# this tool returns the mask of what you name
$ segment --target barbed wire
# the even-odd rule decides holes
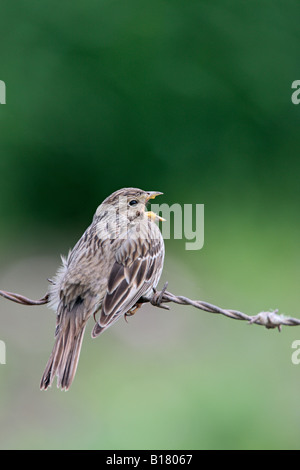
[[[255,324],[266,327],[268,329],[276,328],[281,332],[281,326],[296,326],[300,325],[300,319],[286,316],[282,314],[278,314],[278,309],[267,311],[262,311],[256,315],[250,316],[237,310],[225,309],[204,301],[190,299],[184,296],[177,296],[171,293],[166,290],[168,283],[166,283],[161,291],[155,292],[150,302],[152,305],[163,308],[169,308],[165,303],[172,302],[181,305],[189,305],[207,312],[216,314],[220,314],[232,319],[246,321],[250,324]]]
[[[41,305],[46,304],[49,302],[49,298],[48,294],[47,294],[42,298],[38,300],[33,300],[26,297],[22,295],[2,290],[0,290],[0,295],[8,300],[24,305],[30,306],[35,305]]]
[[[250,324],[255,324],[266,327],[268,329],[272,329],[277,328],[280,332],[282,326],[296,326],[300,325],[300,319],[286,316],[282,314],[278,314],[278,310],[262,311],[256,315],[250,316],[240,311],[228,309],[224,309],[210,303],[198,300],[193,300],[183,296],[177,296],[166,290],[169,283],[166,283],[161,291],[154,291],[153,296],[148,300],[142,300],[142,304],[148,302],[153,306],[170,310],[169,307],[166,303],[173,303],[181,305],[188,305],[210,313],[220,314],[232,319],[246,321]],[[32,300],[22,295],[1,290],[0,291],[0,296],[17,303],[28,306],[48,304],[49,300],[49,295],[47,294],[42,298],[38,300]]]

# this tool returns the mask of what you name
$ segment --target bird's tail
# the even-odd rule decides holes
[[[69,318],[62,330],[58,327],[55,343],[41,380],[40,387],[41,390],[45,390],[50,387],[56,375],[57,377],[57,387],[63,390],[68,390],[74,378],[76,371],[86,324],[77,329],[74,318]]]

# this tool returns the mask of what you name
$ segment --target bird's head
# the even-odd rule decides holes
[[[151,211],[146,211],[146,206],[149,201],[159,195],[163,194],[162,192],[154,191],[146,191],[136,188],[123,188],[113,193],[103,201],[103,203],[97,208],[96,216],[100,216],[107,210],[111,209],[117,213],[117,214],[126,216],[128,220],[133,221],[142,217],[145,216],[153,220],[159,220],[164,221],[164,219]]]

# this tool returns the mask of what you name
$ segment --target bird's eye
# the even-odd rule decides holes
[[[131,200],[129,203],[130,206],[134,206],[138,204],[138,201],[136,200]]]

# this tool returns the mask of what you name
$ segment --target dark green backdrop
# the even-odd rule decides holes
[[[169,280],[169,290],[254,314],[263,309],[278,308],[284,313],[299,317],[299,183],[300,107],[291,103],[292,82],[300,78],[299,1],[220,1],[137,0],[3,1],[0,8],[0,77],[7,85],[6,105],[0,105],[0,287],[34,297],[42,296],[59,262],[59,253],[67,253],[90,222],[97,205],[111,192],[127,185],[165,192],[160,203],[205,203],[205,243],[202,251],[185,251],[185,240],[166,240],[167,260],[162,282]],[[172,306],[171,313],[147,308],[127,324],[122,321],[98,340],[92,341],[87,333],[75,382],[68,394],[62,394],[54,388],[45,394],[38,390],[40,376],[52,347],[55,317],[47,308],[27,308],[9,304],[0,300],[0,339],[6,342],[7,364],[0,366],[0,448],[168,448],[175,449],[220,448],[299,448],[300,407],[300,367],[291,363],[292,342],[300,336],[297,328],[285,328],[281,334],[186,308]]]

